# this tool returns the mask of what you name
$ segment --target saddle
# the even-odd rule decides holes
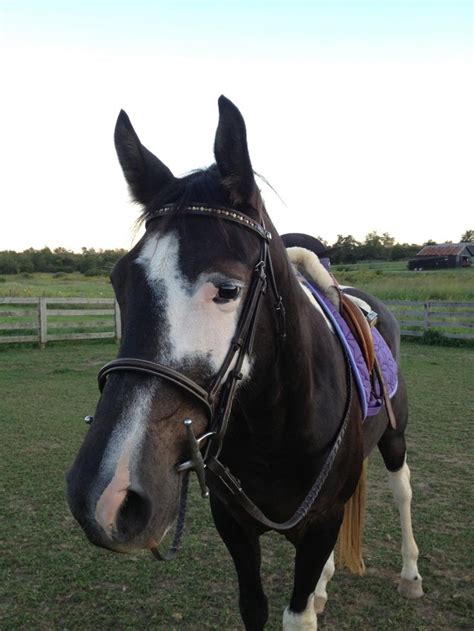
[[[364,312],[361,307],[357,306],[351,298],[340,289],[341,309],[341,314],[351,330],[354,336],[359,344],[370,375],[373,372],[376,360],[374,340],[371,329],[377,322],[377,315],[372,311],[368,313]]]
[[[325,281],[322,270],[318,272],[314,269],[316,261],[307,259],[303,253],[297,251],[298,257],[290,256],[292,262],[296,264],[300,272],[306,271],[310,273],[311,279],[317,282],[323,290],[333,285],[337,289],[340,302],[339,308],[342,316],[347,323],[360,346],[370,374],[373,372],[375,359],[374,341],[370,327],[375,326],[377,319],[373,311],[365,312],[360,306],[355,303],[354,298],[345,294],[330,271],[329,250],[321,241],[309,235],[301,233],[289,233],[281,236],[286,249],[291,248],[294,255],[296,248],[309,251],[315,254],[320,263],[328,273]]]
[[[282,239],[288,252],[291,261],[303,276],[310,276],[309,280],[316,283],[318,287],[324,291],[337,309],[352,333],[359,347],[365,362],[369,376],[374,388],[377,381],[385,405],[390,423],[395,430],[396,421],[383,373],[376,355],[373,328],[377,322],[377,315],[368,304],[352,295],[346,294],[330,271],[330,264],[328,256],[329,251],[319,240],[307,235],[298,233],[284,234]]]

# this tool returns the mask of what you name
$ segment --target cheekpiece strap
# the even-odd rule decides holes
[[[168,215],[174,210],[179,214],[183,213],[189,215],[210,217],[223,219],[234,222],[246,228],[255,232],[266,241],[270,241],[272,237],[271,233],[267,230],[259,223],[255,221],[248,216],[235,210],[221,206],[193,204],[181,207],[176,211],[177,206],[174,204],[169,204],[151,212],[146,219],[145,226],[147,228],[151,221]]]

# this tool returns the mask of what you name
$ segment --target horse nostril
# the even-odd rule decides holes
[[[147,526],[151,516],[151,502],[141,493],[135,490],[128,489],[124,500],[120,508],[116,521],[116,533],[119,539],[123,541],[131,540],[138,536]]]

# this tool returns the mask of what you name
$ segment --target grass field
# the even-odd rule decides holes
[[[64,274],[57,276],[49,273],[5,275],[0,277],[0,296],[8,297],[58,297],[113,298],[114,292],[107,276],[88,277],[78,273]]]
[[[96,374],[99,367],[115,355],[114,343],[53,344],[42,351],[28,348],[0,348],[1,429],[0,458],[2,489],[0,576],[0,628],[5,629],[108,629],[159,630],[242,629],[236,603],[237,589],[232,564],[212,525],[208,504],[199,497],[194,481],[182,552],[175,561],[161,566],[145,553],[122,557],[91,547],[68,512],[64,497],[64,475],[87,429],[81,418],[93,410],[97,399]],[[319,618],[319,629],[406,630],[473,629],[472,574],[472,432],[474,356],[471,349],[430,347],[404,342],[401,354],[411,397],[411,423],[408,436],[414,498],[414,527],[421,553],[419,567],[424,579],[425,598],[410,603],[397,594],[396,581],[401,567],[398,517],[386,487],[386,477],[379,455],[374,453],[369,470],[369,499],[365,543],[366,576],[361,578],[338,571],[330,585],[327,611]],[[287,604],[292,584],[292,548],[283,539],[274,534],[263,537],[263,574],[270,605],[269,631],[280,628],[283,607]]]
[[[452,269],[417,272],[408,270],[405,263],[372,262],[347,265],[334,266],[333,272],[340,283],[359,287],[384,300],[392,299],[397,300],[431,300],[470,301],[474,300],[474,267],[463,269]]]
[[[335,265],[332,270],[340,283],[359,287],[382,299],[437,300],[449,300],[470,301],[474,300],[474,268],[416,272],[407,270],[406,262],[369,262],[350,265]],[[0,296],[30,296],[107,298],[113,296],[113,291],[107,277],[87,277],[80,274],[68,274],[57,277],[52,274],[21,274],[0,276]]]
[[[340,283],[359,287],[384,300],[410,300],[420,302],[420,306],[405,313],[406,307],[391,307],[399,319],[410,322],[402,328],[423,332],[425,320],[422,301],[431,300],[474,302],[474,268],[420,272],[407,271],[405,262],[368,262],[352,265],[335,265],[333,270]],[[87,277],[81,274],[23,274],[0,277],[0,297],[35,297],[42,296],[58,298],[113,298],[113,289],[107,277]],[[61,335],[113,331],[113,318],[93,315],[69,316],[66,321],[63,316],[48,316],[48,335]],[[24,305],[6,305],[0,305],[0,337],[4,340],[11,336],[37,336],[38,319],[36,306],[31,306],[27,315],[11,315],[12,310],[19,314],[26,309]],[[458,313],[446,307],[437,310],[450,313],[432,319],[431,327],[437,328],[438,337],[429,339],[435,343],[446,342],[438,334],[472,334],[472,310]],[[461,343],[472,346],[472,340]],[[54,325],[61,327],[59,331],[54,329]],[[437,327],[435,322],[442,322]],[[462,326],[457,326],[458,320]]]

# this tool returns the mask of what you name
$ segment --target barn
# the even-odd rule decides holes
[[[424,270],[463,267],[471,267],[474,254],[474,242],[454,244],[450,243],[424,246],[416,256],[415,258],[409,260],[408,267],[411,270]]]

